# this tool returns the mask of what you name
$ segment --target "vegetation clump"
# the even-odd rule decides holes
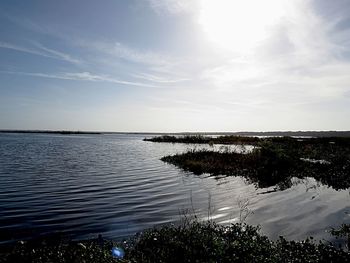
[[[109,263],[116,262],[111,253],[111,249],[115,242],[109,241],[97,242],[97,240],[89,240],[78,242],[73,241],[60,237],[58,235],[27,241],[22,241],[9,245],[1,247],[0,254],[0,263],[11,263],[15,262],[26,263],[45,263],[49,262],[56,263],[66,263],[64,262],[78,263],[82,262],[87,263],[98,263],[96,262]]]
[[[332,235],[338,238],[346,238],[347,242],[347,247],[349,252],[350,248],[350,224],[343,224],[337,229],[332,228],[330,232]]]
[[[166,135],[162,135],[164,136],[160,136],[149,138],[144,138],[144,141],[170,143],[176,143],[199,144],[243,144],[241,143],[248,144],[256,144],[261,140],[257,137],[250,137],[240,136],[228,135],[224,136],[214,137],[199,135],[172,136]]]
[[[332,152],[336,155],[329,153],[327,162],[317,162],[302,158],[307,150],[315,150],[315,148],[307,148],[303,150],[294,145],[292,146],[269,141],[261,143],[259,147],[255,148],[252,152],[244,154],[232,152],[219,152],[207,150],[195,151],[189,151],[185,153],[169,156],[164,156],[161,160],[175,165],[185,170],[198,174],[207,173],[211,175],[243,176],[250,182],[262,188],[266,187],[275,186],[281,190],[285,189],[291,186],[293,177],[301,178],[312,177],[324,184],[331,186],[335,189],[346,189],[350,187],[350,157],[346,151]],[[322,155],[328,155],[324,151]],[[314,157],[310,153],[308,156]]]
[[[308,138],[286,137],[254,137],[231,135],[212,137],[199,135],[189,136],[190,135],[182,136],[170,136],[167,135],[150,138],[145,138],[144,141],[147,141],[163,143],[177,143],[200,144],[223,144],[227,145],[238,144],[253,145],[259,147],[269,144],[273,144],[289,152],[306,158],[321,159],[335,159],[342,156],[350,160],[350,137],[312,137]]]
[[[19,242],[6,251],[1,252],[0,262],[77,262],[93,263],[102,262],[108,263],[117,262],[216,262],[344,262],[349,262],[350,258],[349,252],[336,248],[330,243],[316,243],[311,237],[301,242],[289,241],[282,237],[278,241],[273,241],[260,233],[259,228],[242,223],[233,224],[229,226],[217,225],[211,221],[205,222],[192,221],[177,226],[169,225],[148,230],[133,237],[129,240],[122,243],[104,240],[102,243],[95,240],[72,242],[61,240],[51,243]],[[114,246],[122,247],[126,253],[124,258],[114,258],[111,252]]]

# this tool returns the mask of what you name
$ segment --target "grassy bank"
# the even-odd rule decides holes
[[[147,230],[125,242],[119,243],[100,239],[77,242],[70,242],[66,240],[57,238],[49,240],[19,242],[2,251],[0,257],[0,262],[95,262],[204,262],[350,262],[350,253],[335,247],[331,243],[314,242],[312,237],[301,242],[289,241],[282,237],[275,242],[260,233],[258,227],[242,224],[234,224],[228,227],[217,225],[212,222],[201,223],[194,221],[185,223],[179,226],[169,225],[156,229]],[[125,256],[122,260],[113,257],[111,251],[115,245],[125,250]]]

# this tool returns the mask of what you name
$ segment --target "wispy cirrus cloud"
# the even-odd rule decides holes
[[[52,55],[50,55],[44,52],[38,51],[40,50],[36,50],[29,48],[25,47],[10,43],[4,42],[0,42],[0,48],[9,49],[13,50],[27,53],[41,56],[48,57],[52,58]]]
[[[164,65],[169,63],[172,59],[170,59],[166,55],[150,51],[146,51],[144,50],[142,51],[128,47],[119,42],[116,42],[109,50],[110,54],[120,58],[139,63],[147,64],[151,64]]]
[[[196,2],[198,1],[191,0],[193,1],[185,0],[161,0],[163,1],[155,0],[147,0],[154,11],[159,14],[172,14],[172,15],[176,14],[192,12],[195,10]]]
[[[125,85],[132,86],[147,87],[151,87],[156,88],[157,86],[149,84],[138,82],[129,81],[117,79],[112,77],[108,75],[103,75],[95,74],[88,72],[66,72],[50,74],[50,73],[27,72],[4,71],[0,71],[0,73],[6,74],[10,74],[26,76],[57,79],[66,80],[86,81],[95,82],[105,82]]]
[[[160,52],[153,52],[149,50],[139,50],[123,44],[119,42],[105,41],[101,41],[81,39],[74,39],[73,44],[78,46],[92,51],[96,53],[101,56],[104,55],[114,59],[121,59],[130,62],[143,64],[147,65],[162,66],[168,65],[174,62],[176,59],[165,54],[161,54]]]
[[[178,57],[165,53],[152,51],[152,50],[134,48],[119,42],[105,41],[91,41],[80,39],[75,39],[74,44],[86,50],[89,50],[91,55],[91,59],[95,60],[95,64],[101,63],[108,66],[109,69],[113,69],[118,64],[118,70],[124,71],[128,68],[126,74],[133,77],[158,84],[168,84],[185,81],[191,79],[190,71],[194,69],[192,60],[188,58],[178,56]]]
[[[21,18],[5,15],[9,21],[21,27],[39,34],[48,36],[59,40],[73,49],[79,48],[79,51],[89,55],[85,59],[90,62],[90,65],[108,67],[111,75],[115,75],[118,72],[123,72],[131,77],[135,77],[141,81],[144,80],[155,84],[167,84],[185,81],[189,79],[187,72],[189,67],[192,67],[191,63],[184,62],[185,58],[177,56],[172,56],[166,53],[144,48],[136,48],[121,42],[106,39],[102,40],[96,39],[86,39],[79,36],[79,34],[74,36],[65,34],[49,25],[42,25],[26,18]],[[84,60],[76,58],[68,54],[46,46],[32,39],[30,47],[17,45],[9,43],[0,42],[0,47],[6,48],[45,57],[66,61],[73,64],[78,65],[84,64]],[[179,0],[154,1],[150,0],[151,7],[161,12],[183,12],[186,10],[196,10],[191,8],[187,1]],[[186,64],[187,68],[185,69],[184,64]],[[88,68],[84,67],[85,72]]]
[[[50,55],[54,58],[60,59],[71,63],[74,64],[81,64],[83,60],[77,59],[66,53],[56,50],[46,47],[40,43],[38,42],[33,42],[33,43],[38,49],[43,51]]]
[[[164,83],[175,83],[182,82],[190,80],[191,79],[185,78],[175,78],[160,76],[155,75],[146,73],[142,73],[133,75],[134,77],[152,82],[153,82],[166,84]]]
[[[75,64],[80,64],[82,61],[78,59],[73,58],[72,56],[63,52],[48,48],[41,44],[37,42],[33,42],[36,44],[34,44],[36,48],[30,47],[21,46],[19,45],[6,42],[0,41],[0,48],[13,50],[26,53],[35,55],[64,61]]]

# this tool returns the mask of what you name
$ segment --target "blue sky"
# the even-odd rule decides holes
[[[30,1],[2,0],[0,7],[0,129],[27,129],[172,132],[189,131],[333,130],[350,130],[350,2],[346,0],[244,0],[156,0],[54,1],[36,0]]]

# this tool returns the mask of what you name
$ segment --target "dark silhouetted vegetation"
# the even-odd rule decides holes
[[[350,247],[350,224],[343,224],[337,229],[332,228],[331,233],[334,236],[338,238],[346,238],[347,242],[347,247],[349,251]]]
[[[350,187],[350,153],[349,140],[344,138],[318,138],[314,140],[301,141],[290,137],[261,139],[254,150],[252,152],[244,154],[232,152],[218,152],[206,150],[198,151],[190,151],[186,153],[163,157],[161,160],[175,165],[185,170],[198,174],[206,173],[213,175],[244,176],[249,182],[256,184],[259,187],[264,187],[277,186],[278,189],[285,189],[292,185],[291,179],[295,177],[299,178],[312,177],[324,184],[331,186],[335,189],[346,189]]]
[[[71,131],[63,130],[59,131],[47,130],[0,130],[0,133],[32,133],[49,134],[60,134],[64,135],[77,134],[102,134],[99,132],[79,131]]]
[[[0,262],[36,262],[40,263],[49,262],[79,262],[92,263],[103,262],[107,263],[114,262],[190,262],[300,262],[349,262],[350,254],[345,250],[336,248],[330,243],[316,242],[309,238],[301,242],[289,241],[282,237],[278,241],[273,241],[259,232],[259,228],[242,223],[225,226],[218,225],[210,221],[202,223],[195,221],[184,223],[179,226],[169,225],[148,230],[133,237],[129,240],[121,243],[105,240],[91,240],[74,242],[61,239],[21,242],[1,250]],[[122,259],[113,258],[111,250],[114,245],[123,248],[126,256]]]
[[[191,135],[179,136],[175,136],[163,135],[165,136],[161,136],[150,138],[145,138],[144,141],[159,142],[179,143],[202,144],[256,144],[261,141],[258,137],[254,137],[236,136],[231,135],[215,137],[212,137],[200,135]]]
[[[116,262],[116,260],[112,257],[111,250],[115,242],[104,240],[102,243],[97,240],[87,240],[79,242],[75,242],[61,237],[57,235],[28,241],[21,241],[10,245],[2,246],[0,254],[0,262],[13,263],[17,262],[20,263],[45,263],[49,262],[56,263],[61,263],[65,262],[78,263],[82,262],[89,263],[89,262],[94,263],[101,262],[105,263]]]

